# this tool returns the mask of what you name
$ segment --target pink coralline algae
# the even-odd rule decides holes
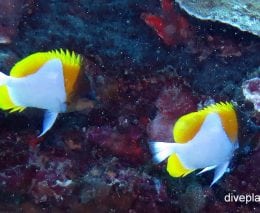
[[[194,54],[198,55],[198,60],[201,62],[207,59],[210,55],[215,54],[224,61],[229,58],[235,57],[239,57],[251,47],[249,46],[245,46],[240,43],[235,42],[217,35],[212,34],[208,34],[207,36],[206,34],[206,39],[199,39],[199,37],[195,38],[194,41],[197,40],[196,42],[190,42],[190,44],[188,48],[191,53]],[[197,44],[195,43],[199,43],[199,45]]]
[[[254,107],[257,112],[260,112],[260,78],[258,77],[254,78],[253,78],[244,82],[242,86],[243,92],[244,95],[246,99],[254,104]]]
[[[224,195],[228,196],[229,194],[235,196],[241,195],[244,196],[248,195],[251,196],[251,200],[246,205],[245,201],[239,202],[229,201],[231,202],[225,202],[225,205],[221,204],[220,202],[216,201],[216,198],[213,198],[215,201],[214,205],[208,205],[209,210],[216,207],[218,210],[221,205],[222,211],[228,211],[231,209],[236,209],[237,212],[260,212],[259,204],[259,200],[254,200],[253,196],[259,196],[260,186],[259,178],[258,174],[260,173],[260,168],[256,165],[260,160],[259,133],[258,135],[258,145],[249,155],[244,157],[240,160],[239,164],[236,169],[229,174],[223,182],[222,187],[221,185],[222,190],[225,190],[225,194],[221,196],[223,196],[223,200],[225,199]]]
[[[1,162],[5,162],[0,165],[0,179],[2,190],[3,192],[8,193],[19,190],[23,194],[27,194],[32,197],[35,203],[40,203],[53,200],[53,202],[58,202],[62,200],[71,193],[70,180],[69,178],[72,165],[71,161],[63,156],[57,156],[55,157],[50,154],[40,153],[38,149],[28,150],[31,144],[28,145],[26,141],[30,141],[34,137],[27,133],[27,135],[14,135],[6,136],[5,139],[1,138],[1,147],[9,147],[8,152],[4,151],[1,154]]]
[[[140,16],[145,22],[146,24],[154,29],[158,35],[164,42],[165,44],[173,46],[179,44],[181,44],[188,41],[192,35],[193,34],[190,26],[188,22],[184,16],[175,11],[172,0],[161,0],[162,15],[155,15],[148,13],[144,13]]]
[[[72,168],[72,164],[69,159],[63,158],[52,158],[51,161],[42,162],[43,164],[43,167],[38,170],[35,174],[30,187],[29,192],[32,196],[36,204],[37,203],[46,202],[52,199],[56,202],[60,202],[61,201],[71,194],[73,189],[72,184],[72,180],[68,176]],[[44,163],[48,163],[46,165]]]
[[[144,151],[142,147],[140,146],[141,140],[141,136],[142,136],[141,132],[138,128],[134,127],[127,129],[126,133],[121,133],[109,127],[93,127],[88,130],[87,135],[89,141],[100,146],[105,152],[106,150],[110,153],[118,157],[131,162],[133,163],[136,162],[143,162],[144,158]]]
[[[99,108],[92,110],[87,116],[88,128],[85,123],[75,129],[73,124],[61,131],[56,130],[55,135],[50,135],[40,141],[37,136],[28,130],[20,131],[16,133],[7,131],[1,135],[0,142],[2,147],[0,169],[0,181],[3,192],[7,194],[18,193],[31,199],[20,203],[19,208],[39,210],[36,205],[54,206],[64,209],[75,209],[79,212],[88,211],[106,211],[111,208],[126,211],[140,211],[145,207],[153,212],[170,212],[166,209],[173,209],[177,211],[179,207],[172,207],[169,201],[170,199],[165,182],[158,177],[150,175],[151,156],[147,144],[148,139],[147,130],[148,126],[159,125],[154,118],[156,111],[162,115],[164,119],[170,118],[171,123],[181,115],[196,108],[196,99],[192,95],[190,87],[178,78],[170,75],[160,76],[155,74],[138,78],[120,78],[113,80],[106,77],[102,80],[97,91],[97,98],[102,104]]]
[[[97,103],[88,110],[60,114],[52,130],[42,138],[36,138],[41,126],[40,122],[42,114],[36,109],[28,109],[18,114],[0,112],[0,212],[149,212],[154,213],[165,212],[245,212],[260,211],[255,203],[237,208],[237,203],[224,203],[224,195],[229,192],[248,193],[259,193],[259,170],[256,165],[259,160],[259,149],[254,146],[258,138],[254,136],[255,124],[249,132],[246,128],[250,128],[247,115],[241,119],[241,127],[245,129],[240,135],[246,139],[239,149],[230,166],[231,172],[213,187],[209,187],[212,172],[197,177],[195,173],[179,179],[169,176],[163,163],[158,165],[153,164],[149,145],[150,141],[173,141],[172,129],[177,119],[186,114],[195,111],[211,99],[218,101],[234,101],[252,111],[252,103],[241,104],[241,89],[237,82],[248,78],[249,73],[257,67],[257,49],[259,41],[243,33],[231,30],[218,23],[197,20],[186,13],[173,0],[133,1],[127,0],[101,1],[81,0],[74,1],[60,0],[47,1],[29,0],[0,0],[0,42],[9,44],[3,46],[1,56],[2,71],[8,71],[18,59],[35,51],[42,51],[61,47],[75,50],[88,59],[83,68],[86,77],[90,82],[91,91],[81,90],[86,98],[90,98]],[[81,101],[77,109],[83,109],[85,103]],[[240,152],[248,152],[246,156],[241,156]],[[250,90],[255,91],[254,85]]]
[[[115,209],[120,212],[141,212],[144,208],[150,212],[171,212],[166,208],[169,208],[167,190],[164,184],[158,179],[144,173],[136,173],[136,170],[132,168],[123,168],[119,160],[115,158],[108,158],[108,159],[96,162],[96,164],[90,168],[89,172],[83,177],[84,186],[80,191],[80,199],[82,204],[74,203],[73,208],[77,212],[99,212],[106,212],[110,209]]]
[[[233,173],[229,175],[225,181],[224,187],[232,192],[234,189],[237,194],[246,194],[250,192],[251,193],[258,194],[260,189],[260,187],[259,176],[255,175],[260,173],[260,168],[254,164],[260,161],[260,147],[258,143],[258,147],[255,148],[249,156],[245,157],[242,159],[240,164]]]
[[[196,97],[192,93],[188,85],[186,85],[177,81],[171,85],[164,88],[156,101],[156,105],[158,109],[158,112],[155,118],[151,122],[148,128],[149,135],[151,140],[160,141],[172,142],[173,138],[172,132],[173,126],[176,120],[184,114],[193,111],[197,111],[197,105],[198,101]]]
[[[86,133],[88,141],[102,148],[102,150],[118,157],[125,161],[133,163],[142,163],[148,160],[149,152],[146,145],[147,129],[149,129],[150,140],[161,139],[155,136],[161,135],[165,139],[171,139],[171,129],[174,121],[182,115],[196,109],[197,99],[192,95],[190,87],[183,81],[175,77],[165,77],[157,78],[157,76],[153,76],[142,79],[128,80],[120,78],[116,81],[104,84],[102,91],[99,97],[106,105],[103,111],[103,115],[108,114],[105,108],[110,110],[110,117],[106,120],[101,119],[103,116],[96,112],[90,114],[91,120],[93,120],[95,126],[89,128]],[[157,116],[151,120],[150,114],[152,109],[156,110],[156,106],[158,110]]]
[[[10,157],[8,161],[1,165],[0,180],[2,192],[7,194],[19,192],[21,196],[30,197],[33,202],[23,202],[18,207],[24,211],[29,210],[40,211],[40,205],[45,205],[47,209],[59,208],[77,212],[106,212],[110,209],[115,209],[126,212],[132,209],[139,212],[145,206],[151,210],[156,208],[156,212],[168,212],[169,205],[168,200],[167,189],[164,183],[154,177],[149,175],[145,172],[140,173],[134,168],[123,166],[122,161],[118,158],[103,154],[103,157],[97,148],[89,146],[86,150],[86,144],[81,142],[82,150],[75,151],[75,149],[70,150],[65,144],[59,148],[46,146],[45,151],[38,148],[28,151],[28,145],[26,145],[27,136],[23,135],[22,136],[16,135],[19,140],[16,144],[21,146],[11,146],[15,148],[9,150]],[[14,142],[15,137],[8,136],[8,140],[1,139],[1,145],[5,147],[9,146],[11,142]],[[9,209],[8,204],[4,204],[0,203],[4,210]],[[17,153],[16,159],[13,157],[15,152]],[[11,157],[15,159],[11,162]],[[5,159],[1,158],[2,163]],[[70,140],[76,140],[75,137]],[[80,134],[75,132],[73,134]]]
[[[20,193],[16,195],[25,195],[29,197],[32,203],[38,204],[41,203],[51,203],[57,205],[64,205],[64,203],[71,195],[75,188],[74,179],[77,173],[78,175],[87,164],[89,159],[86,155],[86,149],[82,140],[80,132],[66,133],[66,139],[57,141],[63,145],[59,148],[54,144],[51,146],[46,145],[42,149],[38,143],[43,142],[38,140],[36,135],[27,130],[19,134],[14,132],[2,133],[0,140],[0,144],[2,148],[0,155],[1,164],[0,165],[0,181],[2,193],[11,194],[18,192]],[[79,162],[74,160],[76,155]],[[80,150],[77,149],[78,146],[82,146]]]

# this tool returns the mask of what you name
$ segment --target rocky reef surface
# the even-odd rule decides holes
[[[14,9],[5,10],[6,17],[15,17],[15,27],[7,42],[2,42],[0,49],[0,65],[3,72],[7,73],[15,62],[33,52],[62,48],[73,50],[81,54],[87,61],[84,72],[91,77],[98,105],[88,113],[74,112],[60,115],[54,127],[43,138],[37,138],[42,120],[41,110],[29,109],[21,113],[0,112],[0,212],[7,212],[65,212],[145,212],[187,212],[246,212],[259,211],[259,203],[225,202],[224,198],[228,193],[239,194],[260,194],[259,169],[259,130],[260,116],[254,105],[259,97],[259,80],[255,82],[259,74],[260,59],[259,54],[260,41],[258,37],[220,23],[198,20],[188,15],[172,1],[103,0],[99,1],[81,0],[55,0],[47,2],[42,0],[21,1],[22,10]],[[240,147],[234,157],[228,173],[214,187],[209,187],[212,176],[211,172],[198,176],[194,173],[180,179],[174,179],[167,174],[164,163],[157,165],[152,164],[148,143],[152,140],[172,141],[172,126],[181,115],[198,109],[215,101],[232,101],[236,106],[239,119],[239,137]],[[3,8],[13,7],[15,1],[9,0]],[[250,95],[251,100],[243,95],[245,88]],[[6,36],[6,30],[0,29],[0,36]],[[1,25],[5,24],[0,15]]]
[[[217,1],[211,0],[175,0],[183,9],[190,14],[200,19],[205,20],[217,21],[231,25],[240,29],[240,30],[249,32],[258,36],[260,36],[260,4],[258,1],[250,0],[228,0],[230,1],[224,0]]]

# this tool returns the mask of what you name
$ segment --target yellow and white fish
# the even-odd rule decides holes
[[[59,50],[55,50],[47,52],[41,52],[35,53],[23,59],[14,65],[10,72],[10,76],[3,74],[5,73],[0,72],[0,108],[4,110],[8,110],[11,112],[24,110],[27,107],[33,107],[47,110],[44,115],[43,128],[39,137],[45,134],[53,125],[59,113],[62,113],[71,109],[73,103],[78,95],[76,90],[79,90],[79,81],[83,79],[81,68],[83,60],[81,56],[72,52],[67,51]]]
[[[197,112],[190,113],[179,118],[173,128],[173,136],[175,143],[155,142],[150,142],[150,148],[153,154],[153,159],[157,164],[168,158],[167,166],[167,170],[170,175],[174,177],[182,177],[198,169],[202,169],[199,174],[215,169],[214,174],[214,178],[211,184],[212,185],[218,181],[223,175],[227,169],[230,161],[236,148],[238,148],[238,123],[236,113],[232,104],[230,103],[220,103],[211,105]]]

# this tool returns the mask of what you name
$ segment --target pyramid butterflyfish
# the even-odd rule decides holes
[[[153,142],[149,143],[150,148],[153,155],[153,161],[158,164],[167,158],[167,172],[173,177],[183,177],[198,169],[202,169],[198,174],[214,169],[214,177],[211,186],[219,180],[227,170],[230,161],[235,151],[238,147],[238,122],[236,112],[233,105],[227,102],[223,103],[221,102],[204,108],[204,109],[184,115],[178,119],[173,128],[173,142]]]
[[[39,52],[31,54],[14,65],[10,72],[10,76],[0,72],[0,109],[10,112],[22,111],[28,107],[43,109],[45,110],[42,131],[39,137],[45,134],[53,125],[59,113],[77,110],[78,104],[85,101],[85,106],[91,108],[94,103],[89,98],[82,99],[84,93],[90,89],[89,82],[82,70],[83,64],[83,57],[75,52],[61,49],[44,52]]]

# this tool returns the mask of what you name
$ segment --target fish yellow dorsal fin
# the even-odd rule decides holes
[[[38,71],[40,67],[41,67],[49,60],[57,58],[61,60],[63,67],[64,80],[65,88],[68,98],[72,92],[74,88],[75,83],[78,77],[82,63],[82,58],[79,54],[75,54],[73,51],[71,52],[67,50],[63,51],[65,50],[59,49],[61,50],[54,50],[47,52],[40,52],[32,54],[15,64],[10,73],[10,76],[17,77],[24,77],[28,75],[30,75]]]
[[[167,166],[167,170],[169,174],[173,177],[183,177],[194,171],[195,170],[191,170],[184,167],[184,166],[179,159],[180,158],[176,155],[178,154],[172,154],[168,159]]]
[[[173,133],[174,141],[178,143],[185,143],[189,141],[196,135],[200,128],[206,117],[209,113],[218,113],[221,119],[222,124],[225,131],[231,140],[234,141],[237,139],[238,125],[238,124],[235,111],[232,104],[227,102],[225,103],[221,102],[216,104],[208,106],[201,110],[197,112],[193,112],[183,116],[179,119],[177,121],[175,125],[174,124]]]

